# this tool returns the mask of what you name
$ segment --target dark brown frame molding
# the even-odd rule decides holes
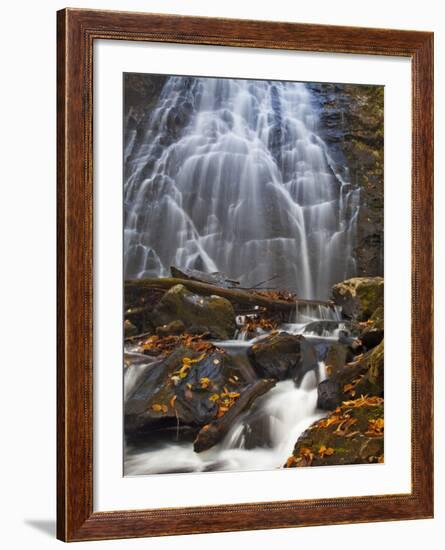
[[[58,175],[58,393],[57,420],[58,441],[57,536],[64,541],[87,540],[278,528],[313,525],[428,518],[433,516],[433,332],[432,320],[433,292],[433,34],[428,32],[376,29],[134,13],[65,9],[57,13],[58,47],[57,59],[58,79],[57,111]],[[93,42],[98,39],[181,43],[409,57],[412,62],[412,459],[412,492],[404,494],[179,508],[108,512],[93,512],[93,237],[92,229],[93,211],[92,119]]]

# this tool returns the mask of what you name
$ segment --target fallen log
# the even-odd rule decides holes
[[[286,311],[294,310],[297,305],[320,305],[332,308],[334,307],[333,302],[327,301],[296,299],[295,301],[288,301],[268,298],[257,293],[234,288],[225,288],[189,279],[172,278],[156,278],[129,280],[125,282],[126,289],[134,290],[153,289],[168,289],[176,285],[181,284],[191,291],[203,295],[217,295],[225,298],[234,303],[252,306],[261,306],[268,309]]]
[[[244,390],[233,406],[221,417],[202,428],[199,432],[194,442],[194,450],[198,453],[209,449],[223,439],[231,427],[238,416],[252,404],[254,400],[267,392],[276,384],[276,380],[266,379],[262,379],[257,381],[252,385]]]
[[[196,281],[226,288],[230,288],[240,285],[239,281],[237,281],[227,278],[224,274],[219,272],[210,273],[205,273],[197,270],[191,269],[187,269],[181,270],[175,266],[171,266],[170,270],[172,278],[188,279]]]

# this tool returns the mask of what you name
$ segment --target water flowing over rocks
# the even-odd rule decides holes
[[[383,157],[383,87],[128,74],[124,78],[124,246],[125,308],[124,312],[125,474],[140,474],[255,469],[383,462],[384,404]]]
[[[230,416],[232,420],[259,396],[267,391],[274,385],[273,381],[264,380],[251,385],[242,369],[222,350],[211,346],[206,353],[201,353],[182,347],[177,348],[169,355],[152,364],[144,373],[126,401],[125,408],[126,435],[132,439],[142,438],[146,440],[170,433],[173,440],[193,436],[209,423],[218,419],[234,407]],[[198,448],[210,447],[223,437],[230,425],[226,429],[219,429],[218,438],[213,426],[209,434],[214,432],[212,439],[202,435]],[[245,391],[248,399],[243,398]],[[239,400],[243,406],[237,406]]]

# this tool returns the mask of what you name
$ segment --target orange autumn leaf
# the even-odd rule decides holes
[[[344,393],[349,393],[354,397],[356,392],[355,389],[355,385],[354,383],[351,383],[344,385],[343,390]]]
[[[326,448],[326,446],[325,445],[321,445],[318,452],[319,456],[322,458],[325,456],[331,456],[333,453],[334,455],[334,449],[331,447]]]

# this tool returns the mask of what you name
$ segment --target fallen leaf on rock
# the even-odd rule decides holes
[[[344,385],[343,390],[344,393],[349,393],[353,396],[355,396],[356,391],[355,390],[355,384],[351,383],[347,383],[349,384]]]
[[[364,434],[370,437],[374,437],[383,435],[384,429],[384,420],[383,418],[379,418],[377,419],[372,419],[368,421],[368,430]]]
[[[199,383],[201,388],[204,389],[208,388],[211,382],[209,378],[205,377],[201,377]]]
[[[321,445],[318,452],[319,456],[322,458],[325,456],[330,456],[334,454],[334,449],[331,447],[326,448],[326,446],[325,445]]]
[[[287,460],[285,466],[286,468],[290,468],[295,467],[296,463],[296,457],[293,455],[291,455]]]
[[[339,424],[334,433],[338,435],[345,436],[347,433],[350,427],[358,422],[359,421],[355,418],[346,418]]]
[[[384,402],[383,398],[375,396],[367,396],[369,395],[363,396],[363,394],[360,398],[353,400],[343,402],[342,405],[347,407],[356,408],[364,406],[375,406],[380,405]]]

